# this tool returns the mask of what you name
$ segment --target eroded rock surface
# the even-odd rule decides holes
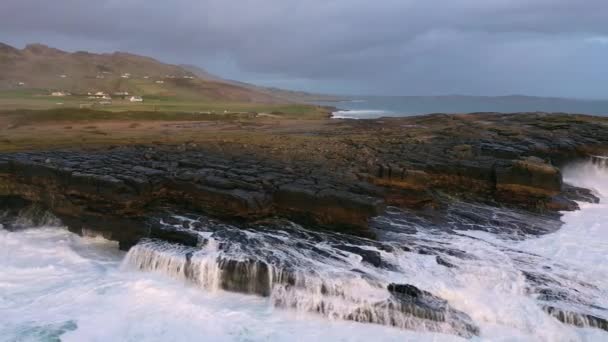
[[[243,137],[218,137],[214,144],[169,146],[128,146],[93,150],[20,152],[0,155],[0,196],[37,203],[49,209],[75,231],[86,229],[106,231],[126,249],[143,237],[158,236],[145,222],[146,214],[161,206],[188,209],[231,220],[255,220],[279,216],[312,226],[368,237],[375,236],[368,226],[369,219],[382,213],[385,205],[428,210],[441,208],[454,199],[513,206],[537,212],[577,209],[574,199],[593,199],[593,195],[581,189],[564,186],[559,166],[565,162],[593,155],[603,155],[608,149],[608,119],[576,115],[531,113],[511,115],[486,113],[463,115],[433,115],[417,117],[353,121],[329,121],[322,129],[303,131],[269,133],[250,141]],[[196,242],[191,238],[162,233],[188,244]]]

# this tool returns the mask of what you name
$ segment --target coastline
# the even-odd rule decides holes
[[[163,131],[165,136],[189,141],[176,144],[174,140],[152,143],[158,135],[143,135],[137,143],[112,140],[121,130],[102,136],[103,140],[69,149],[61,146],[31,149],[29,141],[17,152],[0,153],[0,207],[6,210],[0,221],[5,230],[18,232],[24,220],[31,226],[46,226],[50,217],[80,236],[99,236],[117,242],[127,253],[124,263],[135,270],[162,273],[207,290],[235,292],[265,297],[277,308],[291,308],[352,321],[440,332],[467,337],[481,334],[471,303],[436,285],[434,279],[403,278],[405,270],[421,274],[412,260],[424,260],[436,272],[456,272],[479,262],[474,253],[495,253],[483,234],[496,234],[510,241],[559,232],[561,212],[579,210],[579,202],[596,202],[600,200],[589,190],[564,183],[562,167],[594,155],[608,156],[608,118],[559,114],[523,113],[507,114],[430,115],[372,120],[300,120],[269,118],[243,118],[215,121],[148,123],[129,129],[148,134]],[[580,309],[569,299],[547,304],[530,303],[529,297],[520,297],[520,305],[532,305],[540,317],[553,317],[568,324],[608,329],[608,321],[593,310]],[[527,269],[525,265],[549,262],[531,254],[521,265],[528,285],[541,292],[545,286],[559,286],[546,279],[548,270]],[[131,122],[96,123],[96,130],[109,132],[108,127],[128,128]],[[361,288],[379,301],[371,304],[358,297]],[[351,299],[330,310],[335,297]],[[462,243],[475,245],[479,250],[464,249]],[[514,258],[521,253],[507,245]],[[79,136],[72,123],[72,138]]]
[[[173,205],[180,202],[209,214],[227,218],[252,219],[279,216],[322,228],[372,237],[366,221],[382,212],[386,205],[419,210],[430,210],[444,207],[448,197],[498,205],[507,205],[535,212],[554,212],[577,209],[577,199],[593,200],[593,196],[583,189],[564,186],[560,166],[595,153],[608,151],[607,118],[578,115],[522,113],[515,115],[507,114],[431,115],[375,120],[273,121],[269,119],[243,119],[215,122],[210,126],[204,122],[175,124],[175,137],[184,129],[191,136],[206,133],[204,140],[193,140],[177,145],[170,143],[154,144],[137,142],[135,146],[97,143],[88,152],[86,145],[71,151],[33,151],[26,153],[5,153],[0,156],[0,196],[16,196],[48,207],[68,220],[83,220],[92,224],[97,216],[112,212],[129,226],[129,220],[143,215],[153,201]],[[125,248],[137,242],[138,236],[124,240]],[[74,202],[67,194],[77,195],[80,202]]]

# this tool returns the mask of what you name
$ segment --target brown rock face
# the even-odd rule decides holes
[[[537,197],[546,197],[556,195],[561,191],[562,185],[562,177],[559,169],[546,163],[540,159],[532,157],[523,160],[514,161],[506,165],[500,165],[496,166],[496,187],[498,192],[526,194]]]

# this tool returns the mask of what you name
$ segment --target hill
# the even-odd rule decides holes
[[[163,63],[152,58],[121,52],[97,54],[81,51],[71,53],[39,44],[28,45],[22,50],[0,43],[0,90],[31,89],[40,89],[48,91],[64,91],[76,94],[83,94],[100,91],[109,93],[126,92],[139,95],[157,97],[169,97],[181,99],[194,99],[204,101],[217,101],[247,103],[284,103],[285,99],[278,98],[269,93],[217,79],[201,77],[180,66]]]

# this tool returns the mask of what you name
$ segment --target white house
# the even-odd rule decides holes
[[[143,102],[143,98],[140,96],[131,96],[129,100],[131,102]]]
[[[95,93],[95,96],[98,97],[102,97],[107,96],[107,94],[101,91],[99,91]]]
[[[162,84],[165,82],[161,80],[157,80],[157,81],[154,82],[158,84]]]
[[[119,77],[127,79],[131,77],[131,74],[129,73],[125,73],[123,74]]]
[[[104,100],[112,100],[112,99],[109,95],[105,95],[101,98]]]
[[[65,93],[67,92],[60,91],[56,91],[51,93],[51,96],[59,97],[63,97],[69,94]]]

